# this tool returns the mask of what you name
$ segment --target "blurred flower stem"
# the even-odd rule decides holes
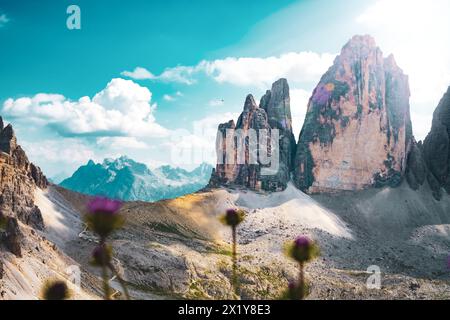
[[[232,281],[233,292],[239,297],[239,284],[237,274],[237,226],[244,221],[245,213],[241,210],[232,209],[228,209],[224,215],[220,217],[221,222],[225,225],[230,226],[232,231]]]
[[[299,297],[300,299],[304,299],[305,297],[305,290],[306,284],[305,286],[304,268],[304,262],[300,262],[299,265],[299,286]]]
[[[109,279],[107,270],[106,266],[102,265],[101,267],[103,284],[104,295],[104,299],[107,300],[111,300],[111,289],[109,283]]]
[[[238,294],[238,290],[237,271],[237,230],[236,226],[232,226],[232,283],[235,293]]]
[[[311,261],[316,258],[320,255],[320,250],[317,244],[309,238],[305,236],[298,236],[294,241],[290,242],[285,245],[285,252],[286,256],[290,257],[298,263],[299,271],[298,284],[290,283],[289,286],[288,293],[287,295],[289,299],[298,299],[302,300],[308,295],[309,287],[305,279],[305,264]]]
[[[103,284],[104,296],[106,300],[111,300],[111,288],[109,282],[108,269],[118,280],[123,290],[123,292],[127,300],[131,299],[127,288],[125,282],[117,271],[112,262],[113,254],[112,247],[107,243],[108,236],[116,230],[123,226],[124,222],[124,217],[119,212],[122,202],[105,198],[96,197],[88,203],[88,212],[84,218],[88,228],[98,235],[100,239],[99,244],[92,252],[92,263],[93,265],[101,268],[101,272]]]

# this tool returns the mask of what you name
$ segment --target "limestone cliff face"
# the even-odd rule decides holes
[[[409,185],[413,190],[417,190],[425,182],[428,172],[427,166],[424,159],[423,154],[423,145],[420,140],[418,144],[414,139],[413,141],[408,154],[406,168],[405,176],[407,181]]]
[[[252,95],[248,95],[245,102],[243,111],[236,122],[232,121],[219,125],[216,147],[218,158],[218,163],[211,177],[210,186],[226,185],[231,186],[240,186],[256,190],[276,191],[285,189],[289,180],[295,148],[295,139],[292,132],[292,121],[290,107],[289,87],[286,79],[277,80],[261,99],[258,107]],[[272,155],[278,155],[278,159],[271,157],[271,162],[261,161],[260,155],[266,151],[268,160]],[[233,135],[237,137],[243,137],[245,139],[233,138]],[[253,135],[256,139],[247,139]],[[276,142],[271,143],[271,136]],[[265,141],[263,135],[268,135]],[[276,162],[275,167],[271,166]]]
[[[283,181],[282,185],[282,189],[286,188],[286,183],[290,178],[290,173],[292,170],[296,146],[296,142],[292,130],[292,119],[290,107],[290,99],[288,83],[286,79],[278,79],[272,86],[261,99],[260,103],[260,107],[266,111],[270,128],[278,130],[279,138],[279,153],[279,169],[276,175],[272,176],[267,176],[267,180],[278,181]],[[275,148],[273,152],[277,151]]]
[[[448,193],[450,193],[450,87],[449,87],[433,114],[432,128],[424,141],[422,150],[425,162],[428,169],[427,180],[433,192],[436,199],[440,199],[442,195],[441,192],[441,187]]]
[[[254,189],[262,189],[261,168],[260,163],[252,163],[250,158],[253,151],[255,156],[259,150],[259,145],[250,143],[250,140],[236,140],[237,146],[242,145],[243,150],[239,153],[239,146],[233,152],[233,156],[236,156],[236,161],[240,155],[244,161],[237,161],[236,174],[233,183]],[[248,95],[244,105],[244,110],[239,117],[237,121],[235,131],[236,133],[240,131],[244,137],[250,137],[251,133],[250,132],[251,129],[255,130],[256,136],[259,137],[259,130],[266,130],[270,133],[270,127],[268,121],[268,117],[266,113],[263,109],[258,107],[252,95]]]
[[[294,164],[294,182],[301,190],[312,193],[342,190],[359,190],[373,186],[398,185],[401,181],[406,165],[406,157],[413,138],[409,110],[409,91],[408,78],[396,64],[392,55],[385,59],[381,51],[370,36],[354,36],[344,47],[332,66],[322,77],[310,99],[304,124],[299,137]]]
[[[43,219],[39,209],[34,203],[34,192],[35,188],[46,188],[48,183],[47,180],[39,168],[30,162],[22,148],[17,144],[17,140],[11,125],[4,127],[2,120],[0,116],[0,213],[7,221],[4,233],[0,232],[0,240],[4,240],[8,249],[20,257],[20,230],[17,223],[17,219],[37,229],[44,229]]]
[[[213,186],[217,186],[229,184],[233,183],[236,177],[237,166],[234,160],[236,157],[235,154],[234,142],[229,139],[225,139],[227,132],[234,132],[236,126],[234,120],[230,120],[229,122],[225,123],[219,125],[218,129],[216,142],[217,160],[217,164],[215,169],[213,169],[209,185]],[[227,149],[233,149],[233,154],[228,156],[233,159],[232,163],[227,160]],[[229,148],[228,145],[232,145]]]

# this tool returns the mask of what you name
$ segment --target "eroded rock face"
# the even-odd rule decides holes
[[[262,189],[261,164],[252,162],[250,158],[252,150],[256,150],[253,155],[257,155],[257,151],[259,151],[259,145],[254,145],[249,141],[241,141],[237,140],[236,143],[243,146],[244,151],[240,152],[238,149],[232,153],[237,157],[242,156],[245,160],[237,161],[236,174],[233,182],[238,185],[241,185],[253,189]],[[264,109],[258,107],[252,95],[248,95],[244,105],[244,110],[239,117],[236,124],[235,133],[242,134],[243,138],[251,135],[250,130],[253,129],[259,139],[260,130],[266,130],[269,135],[271,129],[268,122],[268,116]]]
[[[37,186],[42,189],[45,189],[48,185],[48,181],[44,174],[43,173],[40,168],[32,163],[30,163],[30,171],[31,177],[34,181],[36,185]]]
[[[343,48],[340,55],[336,58],[333,65],[322,77],[310,99],[304,124],[299,137],[294,165],[294,182],[299,189],[308,192],[331,192],[341,190],[359,190],[373,186],[397,186],[401,181],[405,170],[407,152],[413,138],[409,110],[409,91],[408,78],[396,64],[393,56],[384,59],[381,51],[370,36],[354,36]]]
[[[6,153],[11,155],[13,151],[17,148],[17,141],[12,127],[11,124],[7,125],[4,129],[3,126],[3,120],[0,127],[1,128],[0,143],[0,150]]]
[[[30,162],[22,148],[17,144],[17,140],[12,127],[10,124],[4,128],[2,119],[0,118],[0,211],[5,215],[13,219],[17,219],[24,223],[41,230],[44,228],[44,222],[39,208],[34,205],[34,191],[36,187],[45,188],[48,184],[47,180],[39,168]],[[11,244],[11,248],[15,247]]]
[[[213,186],[217,186],[229,184],[233,183],[236,177],[236,164],[234,160],[236,158],[234,145],[232,141],[222,138],[225,137],[227,132],[233,132],[236,126],[234,121],[230,120],[229,122],[225,123],[219,125],[218,129],[216,142],[217,160],[217,164],[215,169],[213,169],[209,185]],[[234,162],[227,161],[227,154],[225,150],[233,150],[233,154],[228,156],[232,158]],[[233,145],[229,147],[228,145]]]
[[[450,192],[450,117],[450,87],[449,87],[433,114],[432,127],[423,144],[423,155],[429,171],[427,175],[427,180],[434,193],[435,199],[440,199],[441,195],[441,188],[444,188],[449,194]]]
[[[295,139],[292,132],[292,121],[290,109],[289,87],[286,79],[277,80],[261,99],[258,107],[252,95],[248,95],[244,104],[244,109],[235,125],[233,121],[219,125],[216,146],[218,161],[216,168],[211,176],[210,186],[231,185],[241,186],[255,190],[277,191],[285,189],[289,180],[295,147]],[[246,139],[253,135],[254,139]],[[233,139],[233,135],[237,137],[244,137]]]
[[[265,94],[261,99],[260,106],[267,112],[269,125],[272,129],[277,129],[279,132],[279,169],[276,175],[272,176],[267,176],[267,179],[273,181],[283,181],[281,189],[287,188],[285,182],[290,180],[290,173],[292,170],[296,147],[296,142],[292,130],[292,119],[290,107],[290,99],[288,83],[286,79],[280,79],[272,85],[272,89]]]
[[[418,143],[414,140],[411,145],[408,155],[405,176],[407,181],[409,185],[413,190],[417,190],[425,182],[428,172],[427,167],[425,161],[423,157],[423,146],[421,141]]]
[[[18,257],[22,257],[22,253],[21,244],[23,237],[23,235],[20,229],[17,219],[13,217],[8,217],[7,219],[5,231],[3,238],[6,246],[9,251]]]

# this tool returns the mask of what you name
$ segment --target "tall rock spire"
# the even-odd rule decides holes
[[[266,93],[261,99],[260,106],[264,108],[268,116],[268,121],[271,128],[279,130],[279,169],[275,175],[271,177],[267,177],[269,181],[283,181],[282,188],[283,190],[286,186],[286,182],[290,180],[290,172],[292,171],[296,145],[295,138],[292,131],[292,119],[290,105],[289,85],[286,79],[282,78],[273,83],[271,90],[266,92]],[[268,187],[269,190],[273,188]]]
[[[277,128],[283,130],[292,131],[292,120],[290,106],[290,101],[289,88],[288,83],[286,79],[282,78],[273,83],[271,90],[266,92],[266,93],[261,99],[260,106],[267,112],[269,123],[272,128]]]
[[[309,101],[306,116],[297,147],[294,166],[294,183],[302,190],[308,192],[325,192],[339,190],[360,190],[371,186],[398,185],[401,181],[405,169],[407,152],[413,138],[409,110],[409,91],[408,78],[396,64],[392,56],[384,59],[381,50],[377,47],[373,38],[369,36],[354,36],[344,47],[328,71],[322,76]]]
[[[277,80],[261,99],[259,107],[255,102],[253,95],[248,95],[244,104],[244,108],[235,125],[233,121],[219,125],[216,147],[218,158],[218,163],[211,177],[210,186],[216,186],[224,185],[245,187],[255,190],[262,190],[275,191],[285,189],[289,180],[295,147],[295,139],[292,132],[292,121],[290,108],[289,87],[286,79]],[[267,152],[267,156],[271,158],[270,163],[262,162],[260,156]],[[276,141],[272,144],[269,139],[276,137]],[[252,163],[252,156],[254,156],[257,161]],[[275,164],[273,171],[268,170]],[[234,135],[237,139],[234,139],[228,135]],[[256,138],[256,143],[252,142],[252,138]],[[264,140],[263,136],[267,136],[268,141]]]

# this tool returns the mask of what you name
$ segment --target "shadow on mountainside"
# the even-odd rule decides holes
[[[450,244],[450,198],[446,196],[438,202],[433,198],[431,192],[425,184],[419,191],[414,191],[404,184],[397,188],[374,189],[357,192],[343,192],[333,195],[316,195],[312,197],[322,205],[335,213],[348,224],[352,226],[355,238],[355,242],[341,241],[334,238],[333,255],[332,261],[337,268],[365,270],[369,265],[378,265],[384,273],[395,273],[416,277],[440,279],[450,279],[450,274],[447,266]]]

